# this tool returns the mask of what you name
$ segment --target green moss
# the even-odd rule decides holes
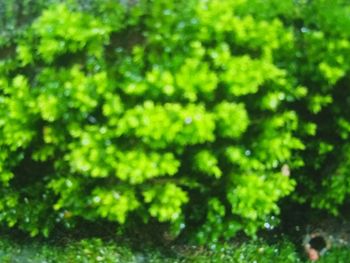
[[[349,95],[346,91],[350,67],[349,3],[337,0],[332,5],[323,0],[318,0],[308,4],[304,1],[267,1],[263,6],[261,1],[142,0],[138,1],[50,1],[46,3],[27,0],[21,6],[17,1],[8,0],[1,5],[5,18],[12,18],[0,30],[0,221],[3,226],[19,228],[31,234],[48,236],[57,225],[72,228],[81,221],[110,221],[118,230],[155,221],[167,224],[175,234],[183,233],[203,244],[229,240],[239,232],[254,236],[271,215],[280,213],[279,201],[293,193],[293,199],[336,214],[349,195],[348,120],[350,116]],[[17,21],[22,14],[26,20]]]

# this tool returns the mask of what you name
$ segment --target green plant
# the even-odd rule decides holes
[[[292,46],[292,32],[274,17],[271,22],[256,20],[242,11],[241,17],[234,14],[245,2],[193,1],[172,2],[160,0],[148,4],[141,2],[127,7],[110,1],[95,2],[95,9],[79,10],[79,5],[64,3],[52,5],[30,24],[19,37],[13,39],[15,51],[2,65],[1,72],[1,166],[2,192],[4,197],[0,200],[2,221],[30,232],[33,236],[40,232],[47,236],[53,224],[62,223],[69,227],[82,218],[89,220],[98,220],[102,218],[125,225],[132,214],[147,222],[152,218],[172,224],[174,232],[178,233],[184,225],[204,221],[197,231],[200,243],[210,238],[213,242],[223,235],[228,239],[241,229],[252,236],[271,213],[278,213],[277,201],[292,191],[295,180],[281,174],[279,166],[285,163],[292,163],[291,150],[305,147],[292,133],[296,129],[297,115],[281,105],[287,92],[292,94],[294,87],[285,70],[274,64],[274,51]],[[92,10],[104,14],[101,18],[92,16]],[[246,52],[239,51],[244,44]],[[126,32],[130,38],[122,39]]]
[[[297,181],[299,186],[292,197],[300,202],[311,202],[314,207],[325,208],[335,213],[348,195],[347,164],[347,146],[342,147],[349,133],[347,97],[342,88],[347,77],[349,48],[347,33],[349,5],[340,0],[330,7],[327,1],[314,1],[309,5],[301,1],[250,1],[187,0],[121,1],[102,0],[84,3],[77,1],[61,1],[57,3],[38,3],[32,11],[28,0],[23,8],[30,16],[14,34],[10,34],[7,26],[1,33],[0,50],[0,181],[2,185],[0,200],[0,222],[24,230],[33,235],[41,234],[48,236],[54,226],[61,225],[72,228],[81,220],[93,221],[106,220],[125,226],[156,221],[169,224],[174,236],[186,229],[199,243],[214,242],[231,238],[240,230],[252,236],[279,211],[278,202],[293,191]],[[342,156],[330,171],[324,169],[336,149]],[[7,3],[6,16],[20,12]],[[343,23],[333,24],[337,16]],[[331,115],[331,124],[323,122]],[[335,168],[337,176],[330,176]],[[8,25],[16,25],[11,19]]]

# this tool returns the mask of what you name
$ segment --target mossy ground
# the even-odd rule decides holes
[[[282,262],[290,263],[295,262],[308,262],[302,252],[300,247],[283,237],[278,243],[269,244],[267,241],[261,240],[246,242],[242,244],[224,244],[221,248],[211,250],[197,247],[185,246],[175,246],[161,247],[148,244],[144,246],[140,244],[134,244],[127,241],[104,240],[99,238],[87,238],[79,240],[47,240],[49,241],[26,239],[25,241],[16,239],[9,236],[3,236],[0,240],[0,262],[7,263],[37,263],[70,262],[74,263],[115,262],[146,262],[153,263],[170,262],[174,263],[187,262],[218,262],[259,263]],[[325,262],[336,263],[347,262],[350,255],[350,250],[346,249],[332,249],[318,262],[322,263]]]

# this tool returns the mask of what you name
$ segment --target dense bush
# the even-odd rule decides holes
[[[342,1],[258,1],[181,0],[127,1],[59,1],[60,3],[25,1],[21,4],[9,0],[3,3],[3,16],[13,18],[2,22],[4,26],[0,36],[0,178],[1,184],[0,219],[4,224],[27,231],[33,235],[41,234],[48,235],[55,225],[73,226],[81,220],[94,221],[105,220],[122,225],[155,221],[169,223],[174,237],[188,227],[200,243],[230,238],[240,230],[252,235],[265,224],[275,224],[273,214],[279,213],[278,200],[292,193],[297,181],[298,187],[292,196],[299,202],[310,202],[314,207],[325,208],[335,213],[339,205],[343,204],[349,191],[347,141],[350,131],[347,86],[347,75],[350,64],[349,19],[350,5]]]

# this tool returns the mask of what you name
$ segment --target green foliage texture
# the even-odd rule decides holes
[[[174,237],[186,230],[200,243],[232,238],[239,230],[253,236],[265,223],[274,224],[274,214],[279,214],[278,201],[287,196],[299,202],[335,213],[345,203],[350,191],[349,169],[350,97],[346,89],[349,82],[350,58],[350,4],[345,1],[239,0],[169,0],[29,1],[7,1],[0,2],[0,220],[3,225],[19,228],[33,235],[49,235],[55,226],[74,227],[80,220],[115,222],[118,227],[155,222],[168,224]]]

